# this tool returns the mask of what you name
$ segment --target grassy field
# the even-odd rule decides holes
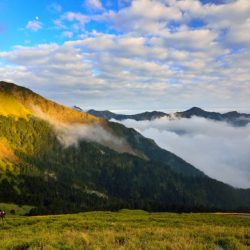
[[[30,207],[14,207],[11,205],[5,207],[10,210],[11,208],[17,210],[19,215],[7,215],[5,222],[0,224],[0,249],[11,249],[16,250],[37,249],[41,250],[58,249],[67,249],[71,250],[84,249],[163,249],[203,249],[234,249],[238,250],[243,249],[250,249],[250,217],[219,214],[197,214],[155,213],[149,213],[142,211],[136,211],[124,210],[117,212],[91,212],[75,214],[51,216],[40,216],[30,217],[22,216]],[[0,204],[3,208],[5,204]]]

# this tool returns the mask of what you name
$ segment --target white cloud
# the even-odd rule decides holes
[[[100,10],[104,9],[101,1],[99,0],[85,0],[84,2],[84,6],[86,6],[92,9],[95,9]]]
[[[26,28],[32,31],[37,31],[41,29],[42,28],[42,24],[39,20],[38,22],[38,19],[34,19],[36,20],[30,21],[28,22],[26,26]]]
[[[202,29],[190,30],[187,26],[183,26],[176,32],[172,33],[168,32],[164,33],[162,37],[163,39],[163,44],[164,42],[167,47],[173,47],[178,49],[182,49],[190,51],[191,50],[208,50],[212,48],[214,43],[217,36],[217,33],[208,29]]]
[[[87,16],[80,13],[68,12],[66,13],[62,16],[62,19],[64,19],[68,21],[73,21],[75,20],[80,22],[78,23],[84,24],[90,19]]]
[[[250,47],[250,16],[249,14],[249,18],[239,25],[232,25],[229,32],[228,31],[227,38],[229,43],[238,44],[242,44],[246,46]],[[249,11],[250,13],[250,8]]]
[[[54,25],[55,23],[56,28],[61,29],[70,29],[72,33],[73,32],[80,32],[84,31],[85,27],[85,25],[92,19],[87,15],[83,14],[79,12],[73,12],[69,11],[71,12],[66,12],[61,15],[59,19],[54,20]]]
[[[185,1],[174,2],[175,7],[177,5],[181,10],[185,12],[185,19],[199,18],[205,22],[209,28],[217,32],[226,32],[226,38],[230,48],[231,43],[240,43],[244,42],[246,45],[250,43],[249,36],[246,32],[249,27],[248,19],[250,18],[250,1],[246,0],[242,0],[230,1],[226,4],[218,5],[212,4],[202,5],[199,1],[191,0],[183,0]],[[226,45],[223,35],[221,41]]]
[[[163,118],[151,121],[143,121],[139,122],[132,120],[126,120],[122,122],[125,126],[135,128],[145,136],[154,139],[159,146],[176,154],[185,160],[204,172],[211,177],[237,187],[246,188],[250,188],[250,157],[249,153],[250,143],[250,125],[243,127],[235,127],[223,122],[216,122],[202,118],[194,117],[190,119],[182,119],[170,120],[167,118]]]
[[[173,6],[169,7],[159,1],[141,0],[132,1],[131,5],[125,8],[123,8],[117,13],[110,13],[110,19],[114,24],[117,29],[125,31],[130,31],[128,32],[134,31],[141,34],[149,32],[152,33],[160,33],[162,29],[164,29],[166,25],[168,20],[177,20],[181,19],[182,15],[181,11]]]
[[[169,26],[173,21],[180,25],[183,25],[194,19],[198,19],[204,22],[207,31],[211,31],[211,34],[220,34],[227,30],[229,42],[235,42],[237,37],[243,37],[243,42],[249,42],[248,36],[245,31],[248,27],[248,20],[250,17],[250,1],[244,0],[229,1],[224,4],[217,5],[212,3],[208,4],[203,4],[197,0],[184,0],[180,1],[172,0],[156,0],[152,1],[148,0],[140,0],[142,1],[135,0],[125,8],[122,8],[118,13],[111,12],[109,17],[117,29],[127,32],[134,32],[146,35],[150,33],[160,35],[169,30]],[[182,36],[184,32],[178,33],[179,29],[177,24],[174,36]],[[193,40],[185,44],[190,44],[198,47],[200,43]],[[195,29],[193,35],[191,32],[189,38],[191,39],[192,35],[196,36],[196,30]],[[223,36],[221,42],[225,41]],[[221,40],[219,36],[217,40]],[[198,35],[205,35],[201,33]]]
[[[62,45],[52,44],[46,44],[33,47],[16,47],[13,51],[0,53],[0,57],[13,66],[25,66],[27,78],[23,81],[23,71],[18,74],[19,68],[17,67],[16,74],[12,76],[12,80],[20,83],[25,83],[32,87],[36,81],[44,86],[49,84],[53,80],[56,92],[51,91],[51,96],[58,97],[60,90],[73,96],[61,99],[71,106],[74,101],[72,90],[79,87],[78,95],[80,103],[87,100],[90,107],[104,106],[113,108],[132,108],[135,104],[140,106],[136,108],[151,109],[164,108],[167,100],[174,107],[200,105],[205,106],[211,103],[218,106],[223,99],[224,106],[241,106],[248,102],[249,96],[249,66],[248,61],[249,51],[239,51],[238,55],[229,53],[222,49],[214,48],[210,50],[192,51],[174,48],[165,48],[164,43],[158,42],[154,39],[140,36],[122,35],[109,35],[97,33],[92,33],[81,40],[69,41]],[[2,76],[8,78],[13,71],[5,64]],[[72,86],[71,90],[64,89],[65,86]],[[133,97],[134,105],[129,101]],[[216,59],[221,55],[222,59]],[[100,95],[103,101],[100,103]],[[214,100],[218,100],[217,104]]]
[[[35,116],[36,116],[50,123],[53,127],[59,140],[64,147],[76,146],[77,147],[80,142],[84,140],[85,141],[95,142],[102,145],[107,147],[120,153],[125,153],[123,152],[129,153],[135,155],[131,147],[124,138],[121,138],[116,135],[109,129],[103,125],[99,124],[91,124],[71,123],[71,124],[60,122],[51,117],[40,109],[40,107],[34,106],[32,108]]]
[[[127,142],[122,138],[120,138],[108,131],[103,127],[99,125],[93,125],[71,124],[72,125],[65,124],[56,125],[57,135],[62,144],[66,147],[72,146],[73,145],[77,146],[80,141],[83,140],[94,142],[96,142],[100,144],[110,148],[120,153],[124,153],[124,152],[128,153],[135,154]]]
[[[136,106],[137,109],[156,109],[168,107],[173,108],[193,106],[216,107],[240,107],[247,106],[249,102],[250,83],[249,58],[249,36],[247,32],[249,28],[249,1],[241,0],[218,5],[212,4],[203,5],[200,1],[192,0],[177,1],[173,0],[137,0],[132,2],[128,1],[121,1],[123,7],[117,11],[103,10],[101,14],[74,12],[64,12],[54,23],[59,33],[58,37],[68,37],[67,42],[61,45],[53,44],[44,44],[31,47],[16,47],[7,52],[0,52],[2,63],[1,70],[3,78],[34,86],[34,90],[46,89],[52,78],[55,90],[51,92],[51,96],[60,99],[60,91],[67,97],[60,100],[71,106],[75,100],[73,91],[77,91],[78,104],[86,105],[94,107],[118,109],[130,109]],[[106,33],[87,29],[90,21],[94,23],[103,23],[110,28]],[[195,19],[200,20],[205,24],[197,27],[188,24]],[[112,32],[116,27],[120,33]],[[77,36],[80,40],[72,40]],[[15,75],[11,75],[15,69]]]

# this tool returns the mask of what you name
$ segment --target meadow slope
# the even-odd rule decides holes
[[[0,249],[18,250],[35,249],[45,250],[60,249],[70,250],[75,249],[148,249],[183,249],[235,249],[239,250],[249,249],[250,245],[250,217],[210,213],[196,213],[198,214],[186,213],[179,214],[175,213],[149,213],[139,210],[122,210],[118,212],[90,212],[75,214],[26,217],[18,215],[9,215],[4,223],[0,223]]]

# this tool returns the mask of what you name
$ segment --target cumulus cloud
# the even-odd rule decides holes
[[[125,120],[122,122],[125,126],[134,128],[140,132],[146,137],[154,139],[159,146],[174,153],[204,172],[209,176],[216,179],[240,188],[250,188],[250,156],[249,152],[250,144],[250,125],[243,127],[234,127],[227,123],[223,122],[217,122],[203,118],[193,117],[190,119],[170,119],[164,116],[164,118],[148,121],[142,121],[138,122],[133,120]]]
[[[245,44],[245,46],[249,46],[250,41],[248,36],[245,31],[248,26],[248,20],[250,17],[250,1],[246,0],[224,1],[224,4],[217,5],[212,2],[204,5],[201,2],[193,0],[187,0],[174,3],[185,13],[185,19],[199,18],[205,22],[206,22],[208,28],[221,33],[224,34],[217,38],[226,45],[230,47],[233,44]]]
[[[42,24],[37,18],[34,20],[30,21],[27,23],[26,28],[32,31],[37,31],[41,29],[42,28]]]
[[[225,1],[221,4],[214,4],[208,1],[186,0],[179,1],[173,0],[137,0],[133,1],[121,0],[118,10],[105,9],[98,14],[94,13],[66,11],[60,15],[54,22],[60,38],[69,39],[63,44],[41,44],[34,46],[16,46],[12,50],[0,52],[1,65],[0,70],[3,79],[12,81],[32,87],[34,91],[40,91],[48,97],[61,101],[68,105],[77,104],[85,108],[132,109],[135,105],[137,109],[153,109],[176,108],[193,106],[214,107],[218,106],[240,108],[245,107],[249,101],[249,81],[250,77],[249,64],[249,34],[250,4],[249,0]],[[92,1],[98,7],[101,1]]]
[[[142,0],[140,1],[136,0],[131,2],[131,5],[125,8],[123,8],[117,13],[111,13],[110,18],[114,24],[117,29],[124,31],[134,31],[141,34],[146,32],[155,33],[160,33],[164,29],[166,25],[169,20],[177,20],[181,19],[182,15],[181,10],[173,6],[167,6],[165,2],[157,1]]]

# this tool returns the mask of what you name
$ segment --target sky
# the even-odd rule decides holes
[[[63,0],[59,1],[39,0],[0,0],[0,80],[10,81],[29,88],[48,98],[69,106],[77,105],[84,109],[92,108],[125,111],[183,109],[196,106],[208,109],[243,110],[250,110],[250,0],[114,0]]]

